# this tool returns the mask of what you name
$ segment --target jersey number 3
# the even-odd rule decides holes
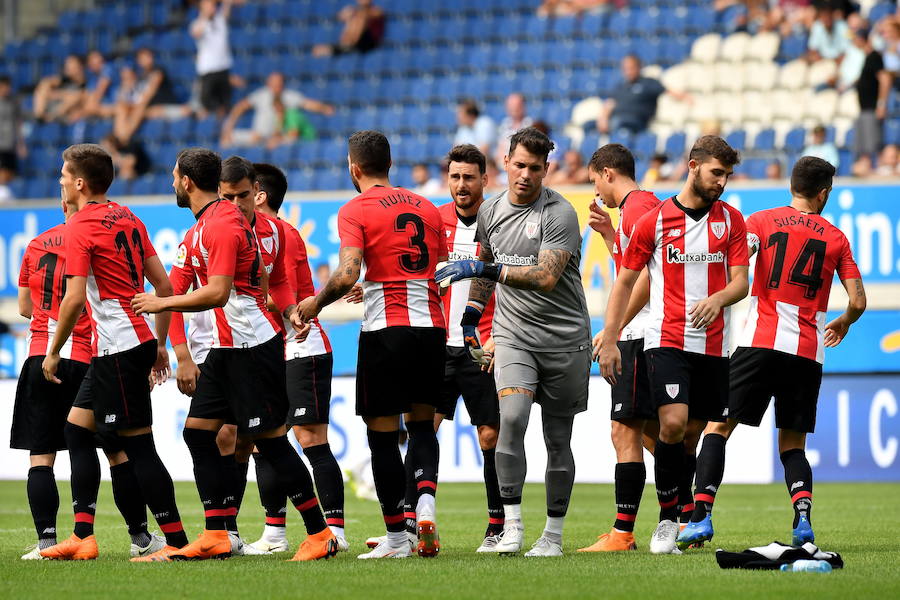
[[[815,297],[818,291],[823,285],[822,271],[826,253],[826,242],[822,240],[808,239],[803,246],[790,271],[788,283],[805,287],[805,297],[810,299]],[[788,243],[788,232],[775,232],[768,238],[766,248],[776,245],[775,255],[769,275],[768,288],[777,290],[780,285]]]
[[[425,227],[421,217],[412,213],[403,213],[397,216],[395,223],[395,231],[399,232],[406,233],[408,225],[412,225],[414,230],[408,241],[409,247],[417,250],[416,254],[412,252],[402,254],[399,258],[399,261],[402,269],[408,272],[413,273],[421,272],[428,267],[430,260],[428,247],[425,242]]]

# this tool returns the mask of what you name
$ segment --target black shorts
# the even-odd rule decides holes
[[[397,415],[408,412],[413,404],[436,404],[444,373],[446,331],[441,328],[394,326],[375,331],[360,332],[358,355],[356,412],[359,416],[369,417]]]
[[[229,70],[208,73],[200,76],[200,83],[199,100],[204,109],[211,112],[218,110],[220,108],[228,110],[231,107],[232,89]]]
[[[18,157],[15,151],[0,151],[0,169],[5,169],[14,173],[18,173]]]
[[[689,418],[709,421],[722,422],[726,420],[728,409],[729,359],[725,357],[711,356],[670,348],[654,348],[645,352],[650,379],[650,387],[655,409],[667,404],[680,403],[689,405]]]
[[[24,362],[19,378],[16,393],[10,439],[10,448],[30,450],[32,454],[46,454],[65,449],[64,428],[68,415],[89,365],[75,360],[61,359],[56,376],[61,380],[61,384],[49,383],[43,376],[42,365],[45,356],[31,356]]]
[[[644,350],[644,339],[638,339],[616,342],[621,354],[622,368],[622,375],[617,377],[617,383],[611,387],[611,420],[620,421],[631,419],[657,420],[657,413],[650,390],[650,382]]]
[[[288,408],[283,336],[276,334],[273,338],[262,344],[248,348],[212,348],[199,368],[200,372],[196,390],[191,400],[188,417],[218,420],[236,424],[240,434],[251,436],[282,427],[286,421]]]
[[[98,433],[104,434],[121,430],[148,427],[152,425],[152,412],[150,394],[149,375],[157,356],[157,340],[150,340],[126,351],[103,356],[94,357],[86,373],[73,405],[77,407],[93,410]]]
[[[731,357],[729,407],[729,416],[743,424],[759,426],[771,399],[775,397],[775,420],[777,428],[809,433],[815,432],[817,402],[822,378],[822,365],[813,360],[770,349],[739,347]]]
[[[287,361],[286,366],[288,406],[287,424],[291,426],[299,425],[328,424],[330,407],[333,364],[333,356],[331,352],[320,355],[296,358]]]
[[[466,348],[447,346],[443,382],[440,391],[436,412],[443,415],[446,420],[453,420],[460,395],[461,395],[473,426],[499,424],[499,404],[493,375],[484,371],[471,358]]]

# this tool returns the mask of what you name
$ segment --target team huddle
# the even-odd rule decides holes
[[[486,157],[472,145],[454,146],[447,156],[450,203],[443,206],[390,183],[391,145],[379,131],[358,131],[348,142],[349,174],[359,194],[338,211],[339,264],[321,291],[315,293],[303,238],[278,214],[289,186],[278,167],[193,147],[179,152],[172,174],[176,202],[195,216],[167,275],[141,221],[127,208],[105,198],[114,175],[111,157],[97,145],[79,144],[64,151],[60,181],[65,222],[37,236],[26,249],[19,277],[19,312],[30,319],[29,351],[18,385],[10,446],[31,451],[27,491],[38,542],[22,559],[85,560],[99,556],[93,529],[100,481],[99,447],[109,460],[114,500],[128,528],[133,562],[196,560],[286,552],[289,505],[300,513],[307,535],[291,560],[318,560],[347,550],[342,473],[328,443],[333,348],[317,315],[337,300],[363,303],[356,382],[356,411],[365,423],[385,535],[370,537],[359,559],[436,557],[442,548],[437,526],[438,430],[463,398],[483,453],[488,522],[478,553],[516,554],[525,548],[521,496],[527,471],[525,436],[534,403],[539,404],[546,451],[547,523],[525,557],[560,556],[575,472],[571,441],[575,415],[586,410],[591,362],[595,359],[611,387],[612,442],[616,450],[614,523],[586,552],[635,550],[634,526],[645,483],[644,449],[653,454],[660,519],[648,547],[652,553],[679,553],[713,538],[712,509],[723,476],[727,438],[739,423],[758,426],[773,396],[785,479],[794,510],[793,544],[811,542],[812,472],[805,454],[805,436],[813,431],[825,347],[838,345],[865,308],[865,292],[845,235],[820,216],[831,190],[835,168],[819,158],[801,157],[791,174],[791,204],[744,217],[720,198],[739,156],[721,137],[703,136],[690,150],[688,178],[679,194],[663,201],[636,185],[634,159],[626,147],[611,143],[595,151],[588,168],[598,200],[590,207],[590,226],[601,235],[615,261],[617,277],[608,301],[604,329],[593,337],[580,269],[582,233],[575,210],[562,195],[543,186],[553,143],[537,129],[525,128],[512,135],[505,162],[508,189],[485,200]],[[152,429],[151,388],[170,377],[167,338],[176,358],[176,387],[191,400],[183,431],[205,517],[204,531],[191,543],[180,520],[171,477],[156,451]],[[56,526],[59,498],[52,465],[63,448],[70,452],[74,532],[58,543]],[[237,526],[252,456],[265,516],[261,538],[245,543]],[[838,274],[850,297],[846,312],[827,324],[825,318],[833,275]],[[750,309],[735,352],[731,354],[730,309],[750,292]],[[290,444],[287,432],[295,434],[313,473]],[[162,535],[148,530],[148,507]],[[752,255],[757,257],[751,292],[748,271]],[[600,203],[619,212],[617,227]],[[404,457],[400,444],[402,428],[408,440]]]

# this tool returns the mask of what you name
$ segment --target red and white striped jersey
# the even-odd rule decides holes
[[[256,235],[264,267],[269,277],[268,293],[281,314],[286,308],[295,303],[295,293],[287,277],[285,261],[285,241],[286,235],[281,221],[272,218],[256,210],[254,221],[252,225]],[[276,318],[277,323],[281,318]]]
[[[448,261],[465,260],[477,260],[480,254],[480,245],[475,239],[477,221],[475,217],[467,225],[458,214],[453,201],[438,207],[442,217],[448,250]],[[460,324],[469,295],[471,280],[463,280],[454,283],[448,287],[443,298],[447,330],[447,346],[464,347],[462,328]],[[495,301],[492,295],[482,315],[479,325],[479,335],[483,344],[491,335]]]
[[[374,186],[342,206],[338,215],[338,229],[342,247],[362,248],[366,271],[363,284],[364,314],[362,331],[370,331],[397,326],[446,328],[442,304],[434,277],[436,264],[448,255],[441,215],[428,199],[402,188],[394,187]]]
[[[144,266],[147,259],[156,255],[144,225],[129,209],[114,202],[99,203],[89,202],[69,219],[66,228],[66,274],[70,276],[82,276],[87,278],[87,298],[97,343],[97,355],[103,356],[128,350],[155,338],[148,315],[136,316],[131,307],[131,300],[136,294],[144,291]]]
[[[267,309],[261,286],[262,259],[257,246],[256,236],[241,212],[234,205],[218,200],[210,203],[197,214],[197,220],[189,239],[184,240],[187,252],[186,257],[195,273],[198,286],[207,286],[210,276],[233,276],[233,284],[226,306],[212,309],[214,326],[212,348],[242,348],[253,347],[268,341],[280,331],[275,319]]]
[[[660,201],[652,192],[641,190],[634,190],[626,195],[619,207],[620,214],[613,247],[613,256],[617,274],[620,268],[622,257],[630,242],[635,227],[640,218],[658,206]],[[631,340],[643,338],[645,326],[650,314],[650,306],[649,302],[644,307],[621,332],[619,340]]]
[[[305,243],[298,230],[285,221],[280,221],[284,227],[285,235],[285,264],[287,275],[296,294],[295,299],[298,303],[307,297],[315,295],[315,291]],[[317,318],[310,321],[311,329],[306,339],[302,342],[297,342],[291,334],[292,330],[290,323],[286,321],[285,325],[287,333],[286,356],[287,360],[321,355],[332,351],[332,347],[323,327]]]
[[[757,212],[746,221],[748,245],[757,252],[748,318],[738,345],[776,350],[822,363],[824,359],[824,331],[827,307],[834,273],[842,280],[861,278],[845,234],[820,216],[801,212],[789,206]]]
[[[173,310],[170,325],[169,338],[173,347],[186,342],[194,362],[199,365],[204,361],[213,343],[214,318],[212,309],[193,313],[190,313],[187,337],[184,328],[184,314]],[[197,278],[188,256],[187,243],[192,239],[196,225],[192,225],[185,234],[184,240],[179,246],[176,258],[169,273],[169,278],[173,288],[173,295],[179,295],[186,294],[192,287],[196,290],[199,286]]]
[[[32,315],[27,336],[28,356],[45,356],[56,330],[56,326],[59,315],[59,305],[65,293],[65,225],[60,224],[40,234],[31,241],[25,251],[19,273],[18,286],[29,290],[32,307]],[[85,363],[89,363],[93,354],[91,320],[85,311],[79,318],[72,333],[60,351],[60,357]]]
[[[648,265],[651,285],[650,313],[644,333],[645,349],[668,347],[701,354],[727,357],[729,353],[729,308],[724,308],[713,322],[704,329],[693,329],[688,312],[695,303],[725,288],[729,280],[729,267],[749,265],[745,224],[739,211],[722,201],[715,201],[707,212],[695,220],[673,197],[663,202],[638,221],[622,260],[622,266],[638,271]]]

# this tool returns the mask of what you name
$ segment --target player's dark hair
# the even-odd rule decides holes
[[[89,189],[96,194],[105,194],[112,183],[115,173],[112,158],[108,152],[97,144],[75,144],[67,148],[62,155],[63,161],[68,164],[68,170],[76,177],[84,179]]]
[[[804,156],[799,159],[792,170],[790,186],[792,194],[807,199],[813,199],[824,189],[832,187],[834,175],[836,171],[835,167],[828,162],[820,158],[811,156]]]
[[[191,179],[198,189],[207,192],[217,192],[223,162],[218,154],[206,148],[199,147],[185,148],[179,153],[176,162],[180,174]]]
[[[460,144],[451,149],[446,158],[447,163],[456,162],[478,165],[480,174],[485,174],[486,170],[486,157],[475,145],[469,144]]]
[[[470,98],[467,98],[460,101],[459,106],[466,114],[472,117],[477,118],[480,114],[480,112],[476,101]]]
[[[252,163],[243,157],[235,155],[229,157],[222,161],[219,181],[230,184],[236,184],[246,178],[251,184],[256,180],[256,172]]]
[[[591,157],[589,163],[589,168],[597,173],[601,173],[604,168],[608,168],[614,170],[620,174],[634,180],[635,178],[635,163],[633,155],[624,145],[616,143],[611,143],[598,148]]]
[[[689,160],[694,160],[700,163],[706,162],[712,158],[719,160],[725,167],[733,167],[741,162],[739,153],[726,142],[723,138],[713,135],[706,135],[699,138],[694,144],[689,153]]]
[[[517,147],[520,145],[524,146],[530,153],[543,158],[545,163],[550,153],[554,150],[555,146],[546,134],[533,127],[527,127],[519,130],[510,137],[509,155],[511,156]]]
[[[348,141],[348,149],[351,162],[357,165],[366,176],[387,176],[391,165],[391,152],[390,145],[386,137],[381,132],[370,130],[364,130],[352,134]]]
[[[260,187],[260,190],[266,193],[267,203],[269,207],[277,213],[280,209],[283,203],[288,187],[288,182],[283,172],[277,166],[266,163],[252,163],[256,173],[256,180]]]

